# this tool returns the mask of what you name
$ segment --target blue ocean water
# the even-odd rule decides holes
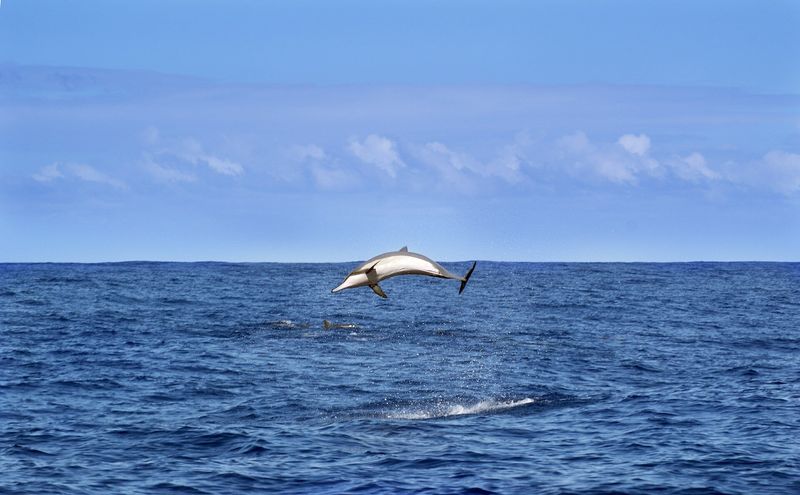
[[[330,293],[355,264],[116,263],[112,264],[0,264],[0,492],[5,493],[448,493],[800,493],[800,263],[581,264],[480,262],[465,292],[458,296],[458,281],[403,276],[381,283],[390,298],[383,301],[366,288]],[[447,269],[463,274],[468,263],[451,263]],[[324,329],[323,319],[341,327]]]

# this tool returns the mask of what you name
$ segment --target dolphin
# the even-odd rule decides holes
[[[323,328],[327,330],[330,329],[356,329],[360,327],[357,324],[349,323],[334,323],[324,318],[323,323]]]
[[[383,253],[368,260],[349,273],[342,283],[330,292],[336,293],[345,289],[365,286],[369,286],[377,295],[383,298],[388,298],[379,285],[379,281],[400,275],[422,275],[457,280],[461,281],[459,292],[461,294],[474,270],[477,262],[473,262],[472,266],[463,277],[456,276],[434,261],[423,255],[411,252],[405,246],[398,251]]]

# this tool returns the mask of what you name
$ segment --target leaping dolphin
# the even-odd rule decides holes
[[[422,275],[440,278],[453,279],[461,281],[459,292],[461,294],[475,268],[476,261],[464,276],[460,277],[451,273],[439,264],[425,256],[410,252],[405,246],[397,251],[384,253],[369,259],[350,273],[341,284],[332,290],[333,294],[346,289],[364,286],[369,286],[379,297],[388,298],[379,285],[379,281],[400,275]]]

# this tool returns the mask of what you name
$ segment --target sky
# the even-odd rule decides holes
[[[85,1],[5,0],[0,5],[0,262],[161,260],[280,261],[355,261],[404,246],[440,260],[597,261],[796,260],[800,251],[800,29],[799,2],[569,1],[295,1]]]

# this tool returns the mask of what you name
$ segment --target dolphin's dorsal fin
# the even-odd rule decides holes
[[[383,291],[378,284],[372,284],[368,286],[379,296],[383,298],[388,298],[388,297]]]
[[[408,252],[408,250],[407,246],[403,246],[403,247],[399,249],[399,252]]]

